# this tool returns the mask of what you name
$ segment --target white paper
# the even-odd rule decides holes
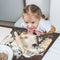
[[[57,53],[52,51],[48,51],[46,55],[44,56],[42,60],[60,60],[60,54]]]
[[[4,41],[4,37],[5,38],[9,35],[12,30],[12,28],[0,27],[0,43],[3,39]]]
[[[60,51],[60,36],[59,36],[54,43],[50,49],[51,50],[59,53]]]
[[[60,60],[60,35],[56,40],[52,46],[45,55],[42,60]]]

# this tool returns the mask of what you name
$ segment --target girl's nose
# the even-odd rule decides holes
[[[28,24],[28,27],[32,27],[32,25],[30,24]]]

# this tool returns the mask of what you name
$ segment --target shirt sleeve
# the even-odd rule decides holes
[[[46,32],[49,32],[51,28],[51,24],[50,21],[46,21],[44,25],[46,27],[44,27]]]
[[[22,17],[17,21],[16,22],[14,25],[16,27],[25,27],[25,24],[23,18]]]
[[[38,28],[37,29],[41,32],[49,32],[51,28],[51,24],[50,21],[42,20],[39,22]]]

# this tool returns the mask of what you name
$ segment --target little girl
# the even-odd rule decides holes
[[[33,34],[34,34],[34,33],[38,35],[43,34],[44,34],[48,33],[46,34],[50,33],[54,33],[55,31],[55,27],[52,25],[51,24],[48,20],[45,19],[42,13],[40,8],[37,6],[33,4],[32,5],[28,5],[25,7],[24,7],[23,11],[23,15],[15,24],[16,27],[23,27],[28,29],[28,33]]]

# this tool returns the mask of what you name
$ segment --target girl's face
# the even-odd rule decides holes
[[[35,16],[27,14],[23,14],[23,17],[27,28],[32,29],[36,29],[38,25],[39,21],[39,19]]]

